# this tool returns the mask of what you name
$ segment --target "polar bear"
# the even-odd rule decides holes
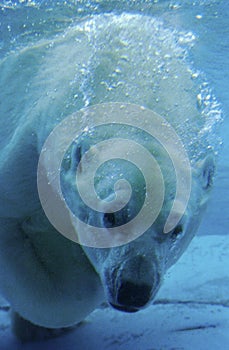
[[[128,312],[139,310],[153,300],[162,282],[164,273],[182,254],[196,231],[209,196],[214,170],[214,158],[209,149],[206,124],[207,116],[201,111],[199,89],[194,76],[184,60],[185,50],[177,45],[177,37],[158,20],[145,16],[124,13],[120,15],[109,14],[92,16],[72,25],[63,33],[55,35],[9,53],[0,63],[1,116],[0,125],[1,154],[0,159],[0,212],[1,216],[0,235],[0,291],[9,302],[14,312],[13,321],[15,333],[23,339],[33,337],[42,330],[50,329],[66,328],[78,323],[97,307],[105,298],[114,308]],[[158,156],[161,168],[166,175],[166,195],[162,211],[152,226],[139,238],[125,245],[102,249],[82,246],[61,235],[48,220],[41,206],[37,188],[37,170],[38,160],[44,143],[51,131],[66,117],[85,107],[107,102],[135,103],[163,115],[180,136],[188,152],[192,166],[192,192],[186,211],[178,225],[167,235],[161,234],[163,224],[168,214],[175,191],[174,173],[162,150],[157,150],[158,144],[152,143],[150,147]],[[132,217],[137,210],[136,205],[141,202],[142,184],[136,169],[128,169],[118,162],[113,174],[121,169],[130,177],[137,190],[128,207],[128,214]],[[84,129],[85,137],[76,141],[69,162],[65,163],[63,179],[67,181],[69,172],[73,171],[71,164],[80,159],[91,138]],[[111,176],[104,176],[97,182],[96,190],[108,198],[112,191]],[[125,215],[120,217],[113,213],[104,213],[100,218],[108,228],[125,219]],[[83,168],[80,174],[86,190],[89,167]],[[72,199],[71,182],[64,188],[66,196]],[[83,216],[90,218],[93,224],[97,219],[83,212]],[[158,187],[157,179],[152,176],[152,186]],[[78,211],[85,210],[75,205]],[[141,133],[135,136],[142,139]]]

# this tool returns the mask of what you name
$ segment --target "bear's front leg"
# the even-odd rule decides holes
[[[11,312],[11,327],[14,334],[21,342],[27,342],[46,339],[57,337],[74,329],[76,327],[75,326],[60,328],[48,328],[36,325],[25,319],[16,312],[12,311]]]

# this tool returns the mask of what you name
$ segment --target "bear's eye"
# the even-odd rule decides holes
[[[111,227],[115,226],[116,222],[115,214],[113,213],[105,213],[103,219],[104,226],[107,228],[111,228]]]
[[[75,158],[78,163],[79,163],[82,157],[82,146],[80,145],[76,147],[75,154]]]
[[[82,146],[79,144],[74,147],[76,148],[73,148],[73,152],[72,156],[74,168],[73,169],[77,168],[79,172],[82,172],[82,166],[80,165],[79,164],[81,160],[83,152],[82,150]]]
[[[182,225],[178,224],[174,229],[171,234],[171,238],[174,239],[181,234],[182,234],[183,230],[183,229]]]

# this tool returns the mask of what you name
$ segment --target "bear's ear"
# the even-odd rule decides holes
[[[215,158],[213,154],[207,155],[204,159],[197,162],[197,166],[198,176],[200,179],[201,184],[203,189],[208,190],[212,187],[214,174],[215,174]]]

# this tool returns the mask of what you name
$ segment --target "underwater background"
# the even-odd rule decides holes
[[[154,305],[134,315],[126,315],[107,308],[96,310],[73,334],[46,342],[22,345],[10,333],[9,308],[8,303],[0,299],[0,350],[48,349],[113,350],[119,349],[154,350],[202,350],[229,349],[229,305],[228,290],[229,238],[228,234],[229,222],[228,202],[229,198],[229,37],[229,2],[225,0],[141,0],[98,0],[40,1],[20,0],[18,1],[0,1],[0,60],[10,52],[36,42],[42,38],[48,38],[51,33],[60,33],[70,25],[86,16],[113,12],[118,14],[124,12],[145,14],[162,20],[167,28],[183,33],[184,44],[188,46],[188,56],[194,69],[203,73],[216,99],[218,120],[214,129],[217,135],[217,172],[211,197],[208,207],[198,231],[198,235],[180,260],[169,273]]]

